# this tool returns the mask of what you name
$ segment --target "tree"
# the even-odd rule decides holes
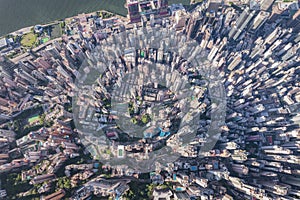
[[[131,120],[133,124],[137,124],[137,119],[136,118],[132,118]]]
[[[21,182],[22,180],[22,175],[20,174],[18,174],[16,180],[16,182]]]
[[[70,179],[65,179],[64,186],[64,188],[69,189],[71,188],[71,183]]]
[[[31,194],[34,194],[32,195],[37,194],[36,188],[33,188]]]
[[[42,126],[45,122],[46,115],[44,112],[40,117],[39,121]]]
[[[149,121],[149,116],[145,114],[145,115],[142,116],[141,120],[143,124],[147,124]]]
[[[147,187],[147,195],[150,197],[152,195],[155,185],[153,184],[149,184],[145,187]]]
[[[71,187],[71,183],[70,179],[69,179],[66,177],[62,177],[58,179],[57,184],[57,188],[64,189],[64,188],[66,189],[70,189]]]
[[[132,190],[129,190],[127,195],[128,197],[132,197],[134,194]]]

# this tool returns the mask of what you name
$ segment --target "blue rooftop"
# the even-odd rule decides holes
[[[160,137],[165,137],[170,135],[170,132],[165,132],[160,128],[159,127],[160,133]]]

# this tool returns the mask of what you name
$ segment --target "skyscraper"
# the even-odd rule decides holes
[[[266,11],[269,9],[274,2],[276,0],[263,0],[260,2],[261,10]]]
[[[197,36],[198,31],[201,24],[201,19],[203,18],[200,18],[198,14],[193,14],[191,18],[189,19],[186,32],[187,32],[187,37],[193,39]]]
[[[260,11],[258,15],[254,18],[253,23],[251,26],[251,29],[255,30],[259,28],[268,18],[270,15],[270,13],[264,11]]]
[[[245,9],[237,20],[235,25],[234,25],[229,33],[229,38],[233,38],[237,33],[242,25],[246,20],[247,19],[249,14],[250,14],[249,7],[246,7]]]

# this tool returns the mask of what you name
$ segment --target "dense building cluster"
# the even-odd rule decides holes
[[[96,14],[81,14],[63,22],[64,35],[33,48],[21,49],[18,43],[11,38],[0,39],[0,163],[1,183],[0,197],[21,199],[26,196],[45,199],[85,199],[92,196],[120,199],[263,199],[300,199],[300,131],[299,124],[300,87],[299,73],[300,15],[299,2],[294,0],[209,0],[193,5],[187,9],[180,5],[169,5],[166,0],[148,1],[137,1],[127,0],[128,19],[118,16],[105,19]],[[169,147],[179,157],[154,166],[151,156],[158,157],[155,151]],[[138,197],[133,184],[136,180],[141,185],[147,185],[147,192]],[[125,131],[119,116],[115,111],[129,113],[121,117],[133,123]],[[14,49],[21,53],[9,60],[5,55]],[[194,93],[188,95],[182,94],[186,82]],[[150,159],[145,167],[146,173],[138,167],[138,163]],[[222,82],[222,87],[209,87],[213,80]],[[188,118],[182,113],[186,105],[192,117]],[[181,134],[194,132],[193,137],[180,137]],[[213,106],[223,101],[227,102],[225,107]],[[36,34],[43,34],[43,29],[40,25]],[[152,111],[158,103],[158,113]],[[128,106],[119,106],[123,102],[128,102]],[[191,124],[185,123],[192,119],[196,119]],[[180,129],[180,122],[187,125]],[[141,130],[140,125],[148,125]],[[133,71],[141,72],[134,75]]]
[[[205,140],[205,131],[201,130],[196,134],[199,123],[203,127],[208,126],[210,117],[211,111],[206,112],[206,107],[210,107],[212,97],[208,95],[206,81],[202,79],[201,72],[186,60],[196,55],[198,43],[194,42],[195,52],[186,59],[181,58],[180,49],[177,53],[164,49],[164,43],[157,49],[146,47],[150,43],[154,45],[166,40],[166,47],[171,49],[180,46],[187,50],[192,48],[192,43],[184,44],[185,40],[182,34],[176,35],[175,29],[168,33],[169,27],[162,29],[158,32],[153,31],[150,26],[146,29],[134,29],[141,36],[140,40],[133,32],[120,33],[100,44],[101,48],[92,53],[87,62],[82,65],[76,84],[78,97],[74,103],[74,109],[76,125],[82,141],[95,158],[102,158],[112,164],[112,157],[120,157],[115,161],[119,164],[123,163],[129,165],[131,159],[131,167],[138,171],[136,160],[150,160],[147,167],[143,166],[139,171],[154,169],[153,163],[157,154],[156,150],[163,148],[165,142],[175,152],[179,152],[183,155],[190,155],[197,156],[196,147],[191,147],[189,151],[185,145],[194,140]],[[133,40],[140,44],[140,50],[132,48]],[[165,163],[170,158],[170,154],[159,152],[167,155],[163,158]],[[201,66],[209,69],[209,61]],[[124,47],[117,47],[125,40]],[[156,42],[151,39],[156,36]],[[169,33],[170,37],[163,36]],[[111,57],[107,60],[101,59]]]

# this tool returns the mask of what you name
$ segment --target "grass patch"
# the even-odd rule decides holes
[[[52,40],[53,39],[58,38],[62,36],[62,29],[60,24],[58,23],[59,24],[54,24],[50,26],[48,26],[48,31],[47,29],[48,34]]]
[[[42,43],[45,43],[49,41],[51,39],[47,38],[43,38],[42,41]]]
[[[28,121],[31,125],[32,124],[39,121],[40,120],[40,116],[38,115],[36,116],[34,116],[28,119]]]
[[[37,35],[36,35],[33,33],[26,33],[28,34],[24,34],[21,39],[21,45],[25,47],[33,47],[37,39]]]

